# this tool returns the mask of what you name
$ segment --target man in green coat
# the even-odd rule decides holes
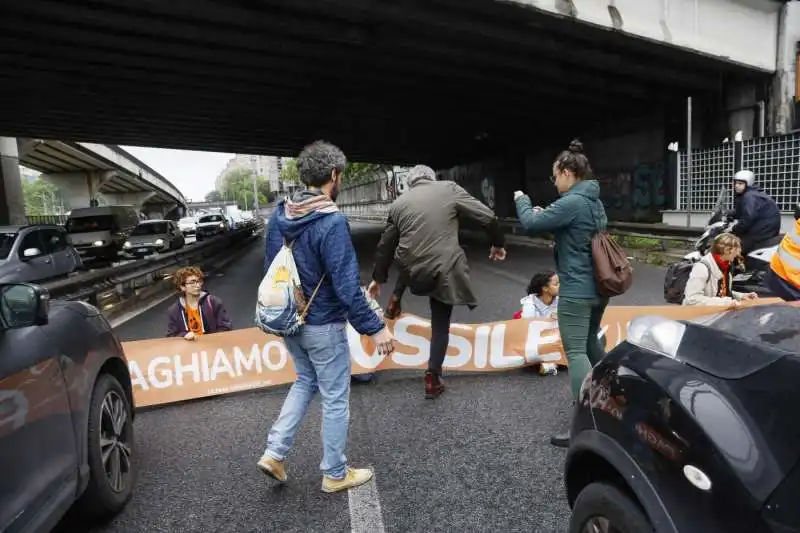
[[[490,259],[505,260],[504,237],[493,211],[452,181],[437,181],[435,173],[430,167],[419,165],[410,170],[407,179],[408,190],[392,203],[389,209],[386,225],[377,249],[371,284],[368,290],[373,299],[380,294],[380,284],[387,282],[389,269],[393,260],[397,262],[400,272],[401,284],[393,295],[398,303],[406,285],[414,295],[429,297],[431,313],[431,343],[428,367],[425,376],[425,398],[436,399],[445,389],[441,378],[442,366],[449,341],[449,331],[453,306],[464,305],[474,308],[478,303],[470,284],[467,257],[459,243],[459,218],[472,219],[487,231],[491,244]]]

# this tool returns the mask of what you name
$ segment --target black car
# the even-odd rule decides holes
[[[134,402],[128,365],[121,345],[106,320],[96,308],[82,302],[50,301],[47,292],[38,286],[26,284],[0,284],[0,532],[48,532],[76,502],[76,516],[92,519],[106,519],[118,513],[131,497],[136,475],[133,428]]]
[[[639,317],[630,323],[627,340],[611,351],[586,378],[573,416],[572,437],[565,467],[565,482],[572,514],[569,532],[658,533],[686,533],[787,533],[800,531],[800,417],[795,410],[800,403],[800,307],[787,304],[768,304],[714,315],[698,321],[676,321],[654,316]]]

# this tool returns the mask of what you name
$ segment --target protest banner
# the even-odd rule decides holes
[[[162,338],[122,343],[127,356],[137,406],[149,406],[258,388],[274,386],[294,382],[295,374],[291,358],[282,340],[278,337],[267,335],[255,327],[201,336],[193,341],[176,338]],[[465,372],[497,372],[545,362],[563,365],[567,364],[555,321],[525,319],[479,324],[455,324],[451,325],[448,351],[444,364],[446,370]],[[400,369],[422,369],[426,367],[430,345],[430,321],[407,313],[396,320],[387,322],[396,339],[396,350],[388,359],[380,356],[370,338],[361,336],[348,325],[348,338],[351,350],[353,374]],[[670,318],[687,320],[723,312],[719,307],[625,306],[607,308],[602,323],[601,333],[606,335],[608,351],[625,339],[629,322],[637,316],[658,315]],[[759,300],[754,305],[774,303],[780,299]]]

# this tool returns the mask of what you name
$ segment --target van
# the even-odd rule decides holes
[[[71,242],[83,258],[94,258],[111,261],[116,260],[130,234],[139,222],[139,216],[137,210],[132,206],[123,205],[121,206],[110,206],[79,208],[71,211],[65,225]]]

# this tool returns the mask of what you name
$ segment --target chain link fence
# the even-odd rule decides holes
[[[678,154],[678,173],[677,210],[686,210],[690,207],[692,212],[707,212],[714,209],[721,190],[731,191],[733,186],[732,180],[735,173],[740,170],[745,169],[753,171],[756,177],[756,186],[760,187],[775,200],[781,211],[791,212],[794,206],[800,199],[800,133],[790,134],[728,142],[715,147],[692,151],[691,190],[691,203],[688,202],[689,184],[689,176],[686,152]],[[733,194],[727,194],[727,206],[732,208]]]

